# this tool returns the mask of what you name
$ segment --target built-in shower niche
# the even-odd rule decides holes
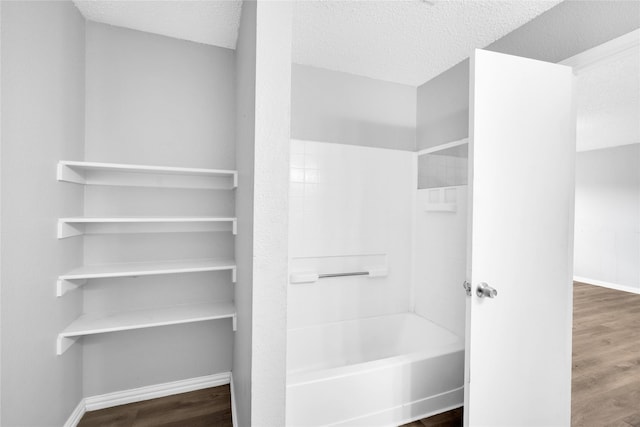
[[[425,149],[418,152],[418,189],[447,187],[465,185],[468,183],[468,138]]]
[[[368,255],[343,255],[312,257],[297,257],[291,259],[291,263],[290,284],[307,284],[316,283],[320,281],[340,278],[359,277],[357,276],[372,278],[388,276],[388,263],[386,254],[370,254]]]

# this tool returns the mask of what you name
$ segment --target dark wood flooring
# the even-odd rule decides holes
[[[99,410],[86,412],[77,427],[213,427],[232,427],[230,391],[229,385],[216,387],[135,403]]]
[[[572,427],[640,427],[640,296],[628,293],[584,284],[576,283],[574,288],[573,354],[572,405]],[[189,427],[232,426],[229,385],[86,413],[78,427]],[[438,415],[407,424],[402,427],[462,427],[462,407]]]

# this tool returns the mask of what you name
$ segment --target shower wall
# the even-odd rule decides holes
[[[467,236],[467,223],[468,143],[461,140],[459,145],[418,155],[417,166],[418,170],[417,197],[415,216],[415,255],[416,261],[414,265],[415,301],[414,309],[416,313],[440,325],[462,337],[465,332],[465,313],[466,297],[461,285],[466,278]]]
[[[411,152],[337,144],[292,140],[291,146],[290,203],[290,275],[308,269],[310,264],[321,265],[320,270],[331,269],[346,271],[373,268],[388,268],[388,275],[384,277],[359,276],[321,279],[313,283],[290,284],[288,294],[288,327],[293,328],[315,324],[408,311],[411,307],[413,228],[412,222],[416,179],[415,154]],[[317,271],[321,273],[330,273],[338,271]]]
[[[467,185],[433,189],[417,189],[415,239],[415,312],[420,315],[442,326],[461,337],[465,335],[465,293],[462,286],[466,275],[467,235]]]

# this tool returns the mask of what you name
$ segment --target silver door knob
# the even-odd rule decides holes
[[[483,282],[478,285],[476,292],[477,296],[481,298],[487,297],[488,298],[495,298],[497,295],[497,290],[493,288],[486,283],[484,282]]]

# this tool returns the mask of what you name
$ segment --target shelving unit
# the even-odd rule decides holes
[[[231,190],[237,187],[237,171],[225,170],[70,161],[60,161],[57,166],[57,181],[88,185],[112,185],[130,187],[154,187],[188,189],[216,189]],[[111,332],[196,322],[217,319],[231,318],[234,332],[236,328],[236,312],[233,302],[215,302],[107,313],[87,313],[79,317],[57,336],[57,354],[61,355],[82,336]],[[210,216],[188,217],[132,217],[77,217],[59,218],[57,226],[57,237],[61,239],[91,233],[117,233],[211,231],[228,230],[236,234],[237,221],[235,217],[214,217]],[[56,295],[60,296],[87,283],[91,279],[177,274],[230,270],[232,282],[236,281],[236,263],[231,259],[208,259],[190,259],[154,262],[120,263],[83,266],[60,275],[56,283]]]
[[[129,226],[133,224],[144,225],[163,224],[162,228],[154,228],[150,231],[156,232],[169,231],[210,231],[215,229],[212,224],[219,224],[230,223],[232,234],[236,235],[236,218],[232,217],[74,217],[70,218],[59,218],[57,234],[58,239],[66,238],[85,234],[85,225],[105,226],[109,225],[116,226],[125,224]],[[114,232],[139,232],[143,230],[138,227],[132,229],[121,227],[116,227]],[[101,227],[98,231],[103,233],[110,232],[109,228]],[[166,229],[167,224],[173,224],[174,228]]]
[[[237,188],[237,172],[233,170],[225,170],[141,165],[71,161],[59,161],[57,169],[57,177],[59,181],[90,185],[108,185],[154,187],[177,188],[224,189]]]
[[[216,302],[211,303],[175,306],[113,313],[97,314],[84,314],[71,323],[68,327],[59,334],[57,340],[57,354],[61,355],[82,336],[111,332],[139,329],[196,322],[219,319],[231,318],[233,323],[233,330],[236,331],[236,313],[234,304],[230,302]]]
[[[85,284],[90,279],[133,277],[155,275],[161,275],[230,270],[232,275],[232,283],[236,282],[236,266],[234,261],[230,259],[210,259],[180,260],[157,262],[122,263],[98,265],[89,265],[77,268],[59,276],[56,285],[56,294],[59,298],[67,292]]]

